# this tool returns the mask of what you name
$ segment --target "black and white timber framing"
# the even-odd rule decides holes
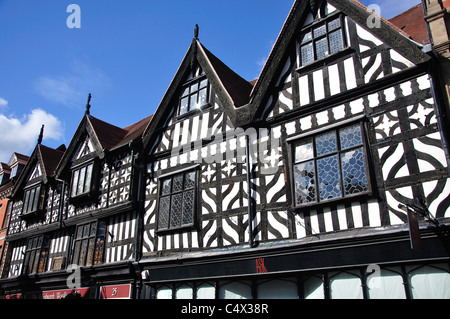
[[[322,283],[324,298],[332,298],[331,281],[344,272],[359,279],[365,288],[369,278],[365,269],[375,264],[398,275],[404,282],[419,269],[438,269],[450,277],[448,230],[450,211],[449,151],[444,142],[448,137],[448,123],[442,119],[445,106],[435,75],[436,59],[382,18],[380,28],[369,28],[366,23],[371,13],[353,0],[324,0],[295,2],[260,76],[253,85],[238,76],[194,38],[170,86],[153,116],[124,129],[115,127],[86,113],[68,147],[50,172],[38,144],[13,193],[14,203],[7,237],[10,249],[7,256],[8,272],[0,282],[4,295],[36,296],[39,292],[66,289],[69,265],[81,263],[81,286],[95,289],[95,297],[103,296],[100,289],[109,285],[131,285],[129,298],[184,297],[199,298],[201,289],[212,289],[212,297],[227,297],[222,288],[235,281],[250,287],[250,298],[262,297],[269,290],[258,290],[267,280],[283,280],[294,285],[298,298],[308,297],[307,282],[315,278]],[[359,129],[364,191],[313,200],[314,195],[319,197],[318,167],[310,174],[315,180],[310,187],[308,204],[299,200],[296,147],[327,133],[339,134],[348,126]],[[334,53],[302,66],[302,34],[332,21],[339,21],[343,47]],[[406,207],[419,203],[438,223],[438,227],[419,215],[422,247],[411,250]],[[29,213],[24,208],[27,191],[39,184],[41,193],[40,208]],[[338,150],[340,174],[344,174],[344,148]],[[191,109],[182,101],[199,95],[197,106]],[[415,297],[405,284],[404,298]],[[370,292],[364,288],[360,297],[370,298]],[[322,158],[316,153],[314,162],[317,167]],[[346,181],[342,178],[339,183],[341,192]]]

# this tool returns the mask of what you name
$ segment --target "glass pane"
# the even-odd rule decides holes
[[[340,137],[341,149],[343,150],[356,146],[363,144],[362,140],[361,129],[359,124],[357,124],[340,130],[339,135],[340,133]]]
[[[302,66],[304,66],[314,62],[314,59],[313,44],[311,43],[308,44],[301,47],[301,62]]]
[[[94,265],[101,264],[102,260],[104,245],[105,239],[104,237],[100,237],[96,239],[95,250],[93,263]]]
[[[79,176],[79,170],[75,170],[77,171],[74,171],[72,183],[72,192],[71,196],[73,197],[77,195],[78,182]]]
[[[191,94],[197,91],[198,91],[198,83],[196,83],[192,85],[191,84],[190,91]]]
[[[368,181],[365,160],[364,152],[362,148],[360,148],[355,150],[344,153],[341,154],[341,161],[343,178],[344,188],[344,195],[356,194],[368,191]]]
[[[181,286],[176,289],[175,298],[178,299],[193,299],[193,288],[187,285],[182,285],[184,286]]]
[[[295,148],[295,162],[301,162],[306,160],[311,159],[314,157],[314,153],[312,139],[308,139],[299,143]]]
[[[84,239],[81,244],[80,257],[79,262],[79,266],[85,266],[86,258],[86,254],[88,246],[88,239]]]
[[[206,78],[204,81],[203,79],[200,83],[200,89],[203,88],[207,87],[208,83],[208,81]]]
[[[258,299],[298,299],[297,285],[295,281],[281,280],[273,280],[271,281],[265,282],[258,285],[257,292]]]
[[[450,276],[448,266],[447,264],[436,264],[437,268],[430,266],[424,266],[414,270],[408,274],[410,288],[411,294],[413,299],[450,299],[450,291],[448,288],[450,284]],[[445,269],[438,269],[442,267]]]
[[[95,222],[91,224],[90,233],[90,235],[88,236],[92,237],[96,236],[97,232],[97,222],[96,224]]]
[[[189,110],[193,110],[197,108],[198,107],[198,103],[197,101],[198,97],[198,93],[196,93],[190,96]]]
[[[35,196],[34,198],[32,211],[36,211],[38,209],[38,205],[40,197],[40,192],[41,188],[39,185],[36,189]]]
[[[337,150],[337,145],[336,134],[335,131],[323,134],[316,137],[316,146],[317,156],[319,156],[338,151]]]
[[[87,255],[86,266],[88,266],[92,265],[92,263],[94,252],[95,242],[95,238],[90,238],[89,241]]]
[[[30,194],[30,191],[26,191],[25,196],[24,202],[23,205],[24,205],[23,210],[24,213],[28,212],[28,206]]]
[[[36,273],[38,269],[39,261],[39,256],[40,258],[38,251],[40,250],[35,250],[35,252],[33,264],[33,268],[32,273]]]
[[[82,238],[83,232],[83,226],[79,226],[77,229],[77,237],[76,237],[77,239]]]
[[[37,190],[33,189],[30,191],[30,195],[28,205],[28,210],[29,212],[33,211],[33,206],[35,195],[35,191]]]
[[[188,189],[196,187],[195,186],[195,171],[191,172],[189,172],[185,174],[185,180],[184,189]]]
[[[184,190],[183,189],[183,180],[184,174],[180,174],[173,177],[173,188],[172,192],[176,192]]]
[[[156,294],[156,298],[159,299],[172,299],[172,289],[169,287],[163,287],[159,289],[158,289]]]
[[[98,223],[97,232],[97,236],[101,236],[105,234],[106,232],[106,223],[105,221],[101,221]]]
[[[194,201],[194,190],[189,190],[191,191],[184,192],[183,195],[183,214],[182,225],[191,225],[193,222]]]
[[[90,190],[92,176],[93,164],[87,166],[86,175],[86,177],[84,185],[84,192],[89,192]]]
[[[330,50],[330,54],[333,54],[338,52],[344,49],[343,39],[341,30],[336,30],[338,31],[331,32],[329,35]]]
[[[336,29],[340,27],[341,25],[341,23],[340,18],[336,18],[338,19],[333,20],[328,23],[328,30],[331,31]]]
[[[86,224],[88,225],[84,225],[83,233],[83,237],[89,237],[90,224]]]
[[[86,167],[82,167],[84,168],[80,169],[80,177],[77,189],[77,195],[79,195],[83,193],[83,190],[85,178]]]
[[[178,194],[172,195],[171,204],[171,208],[170,215],[171,213],[170,220],[170,227],[172,228],[181,226],[182,205],[182,194],[180,193]]]
[[[43,249],[41,252],[41,256],[40,256],[38,268],[37,272],[41,273],[46,271],[46,267],[48,256],[48,247],[47,249]]]
[[[310,32],[303,34],[301,38],[301,44],[303,44],[312,40],[312,36],[311,32]]]
[[[206,105],[207,103],[207,88],[205,88],[199,91],[199,98],[198,105],[201,106]]]
[[[160,199],[159,206],[159,214],[158,225],[158,229],[167,229],[169,224],[168,222],[169,220],[170,199],[170,196],[166,196],[168,197],[163,197]]]
[[[330,295],[331,299],[363,299],[362,285],[361,281],[359,277],[353,274],[347,273],[340,273],[335,275],[331,273],[330,284]]]
[[[252,299],[252,297],[251,288],[249,284],[247,284],[239,282],[233,282],[222,285],[222,283],[219,288],[219,299]]]
[[[167,195],[171,193],[171,178],[167,179],[162,181],[162,189],[161,194],[163,195]]]
[[[184,88],[181,96],[183,97],[189,94],[189,87],[185,87],[187,88]]]
[[[324,25],[321,26],[313,30],[314,35],[314,39],[315,38],[322,36],[326,34],[326,26]]]
[[[81,241],[76,241],[75,244],[74,248],[73,259],[72,261],[73,263],[78,265],[79,263],[79,258],[81,245]]]
[[[321,201],[336,198],[342,197],[341,190],[340,179],[338,157],[337,155],[333,155],[328,157],[317,160],[317,164],[318,178],[320,198]]]
[[[314,161],[309,161],[311,162],[302,163],[294,166],[294,177],[295,199],[296,206],[300,205],[316,202],[316,187],[314,167]]]
[[[180,103],[180,114],[186,114],[184,113],[188,112],[189,108],[188,107],[189,97],[186,97],[182,99]]]
[[[203,284],[197,287],[196,298],[197,299],[215,299],[215,290],[216,292],[214,285],[206,283]]]
[[[319,59],[323,58],[329,55],[327,39],[325,38],[324,38],[315,42],[316,58]]]
[[[393,271],[387,269],[381,268],[379,274],[369,274],[367,282],[367,287],[369,299],[406,299],[405,288],[403,283],[403,279],[401,275],[402,271],[400,267],[392,267]]]
[[[319,277],[314,276],[307,279],[303,284],[304,292],[304,298],[307,299],[325,299],[324,289],[324,285],[323,280]]]

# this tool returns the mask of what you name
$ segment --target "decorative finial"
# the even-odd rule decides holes
[[[43,139],[44,125],[42,125],[38,139],[37,144],[41,144]]]
[[[92,98],[91,93],[89,93],[87,102],[85,115],[90,115],[90,110],[91,104],[90,106],[91,96]]]
[[[195,39],[198,39],[199,33],[199,27],[197,23],[194,30],[194,35]]]

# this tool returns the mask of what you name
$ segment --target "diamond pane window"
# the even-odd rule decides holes
[[[323,133],[298,141],[293,146],[294,158],[293,169],[294,198],[295,207],[367,193],[370,191],[366,154],[361,124],[355,124],[344,128]]]
[[[321,22],[315,23],[313,27],[305,30],[300,37],[300,60],[301,66],[305,66],[317,60],[319,60],[341,51],[345,48],[345,42],[343,29],[342,16],[336,17],[335,15],[333,20],[328,19]]]
[[[192,226],[194,222],[195,201],[197,178],[196,170],[192,170],[161,179],[161,184],[159,203],[158,230],[165,230],[176,229],[188,226]]]

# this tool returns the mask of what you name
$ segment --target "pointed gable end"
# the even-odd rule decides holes
[[[356,0],[340,0],[300,1],[296,0],[251,93],[251,102],[252,120],[257,121],[271,115],[275,115],[322,101],[329,101],[328,98],[337,98],[346,92],[360,89],[367,84],[371,84],[398,72],[413,68],[429,61],[430,57],[423,51],[420,44],[411,40],[407,34],[393,24],[367,8]],[[294,92],[300,96],[300,101],[285,103]],[[297,87],[289,87],[292,76],[298,77]]]
[[[187,113],[192,114],[192,112],[211,102],[211,91],[219,99],[223,110],[231,123],[236,127],[247,123],[250,119],[249,105],[250,95],[253,85],[234,72],[229,67],[202,45],[198,39],[194,38],[169,87],[155,113],[151,122],[144,135],[143,142],[147,149],[154,145],[153,141],[158,138],[161,127],[166,127],[172,118],[182,116]],[[196,99],[196,102],[192,102],[191,99]],[[189,87],[185,86],[189,83]]]

